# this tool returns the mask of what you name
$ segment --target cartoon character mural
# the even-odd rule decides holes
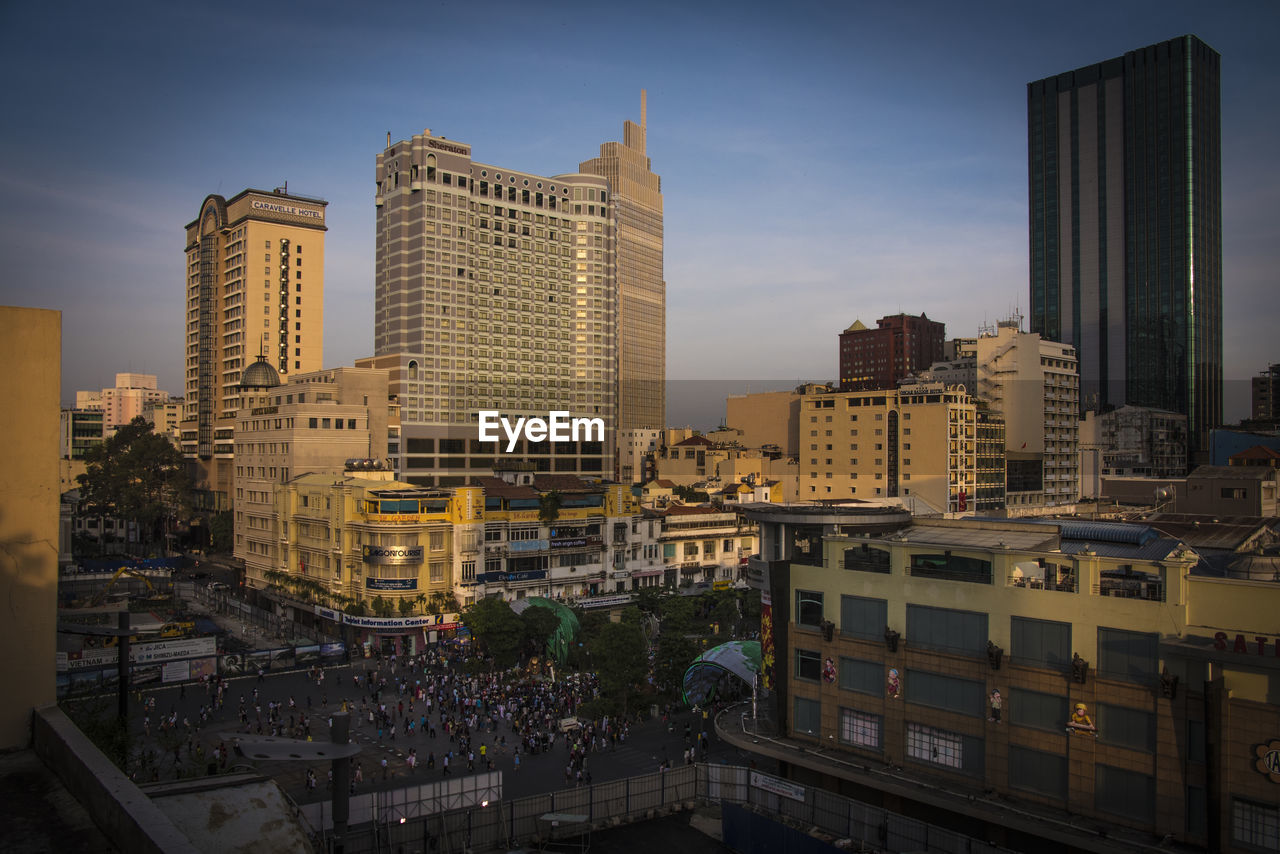
[[[1003,699],[1001,693],[998,689],[992,689],[989,699],[990,703],[990,715],[989,720],[997,723],[1001,723]]]
[[[829,684],[836,682],[837,672],[836,667],[832,658],[829,657],[825,659],[822,671],[823,680]]]
[[[900,697],[901,691],[901,683],[899,671],[895,668],[890,668],[888,672],[887,681],[887,688],[888,694],[891,699],[896,699]]]
[[[1074,734],[1091,733],[1096,736],[1097,728],[1093,723],[1088,713],[1085,703],[1076,703],[1072,714],[1066,725],[1067,731]]]

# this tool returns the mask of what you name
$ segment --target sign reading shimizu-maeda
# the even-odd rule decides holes
[[[250,203],[253,210],[319,220],[324,220],[324,210],[320,209],[255,199]]]
[[[424,549],[421,545],[417,546],[385,546],[363,545],[363,562],[372,565],[396,565],[422,563],[424,558]]]

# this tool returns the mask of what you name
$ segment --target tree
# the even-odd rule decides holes
[[[675,692],[682,692],[683,677],[688,667],[699,654],[700,649],[694,641],[682,634],[663,633],[659,639],[657,652],[655,658],[655,681],[660,689]]]
[[[393,615],[394,605],[390,600],[386,599],[380,595],[374,597],[371,603],[372,610],[376,616],[383,617],[390,617]]]
[[[546,524],[554,523],[558,518],[562,500],[561,494],[555,490],[550,491],[539,495],[539,520]]]
[[[518,616],[513,612],[507,602],[499,597],[488,597],[479,600],[465,608],[461,618],[477,641],[493,659],[495,665],[504,670],[517,662],[524,636],[524,627]]]
[[[551,636],[560,626],[560,618],[553,609],[534,604],[527,607],[519,617],[523,628],[523,637],[526,648],[526,654],[540,654],[544,651]]]
[[[462,610],[454,593],[436,590],[426,598],[425,613],[441,615],[446,614],[457,614]]]
[[[231,511],[220,511],[215,514],[210,522],[210,534],[211,540],[209,548],[211,552],[223,554],[232,552],[233,546],[233,515]]]
[[[147,553],[158,540],[162,542],[170,519],[183,513],[190,505],[191,483],[184,458],[167,437],[155,434],[149,424],[139,416],[103,442],[86,453],[86,472],[77,478],[81,494],[81,513],[118,518],[136,525],[142,550]]]
[[[621,703],[622,713],[626,715],[629,697],[645,677],[647,669],[647,646],[638,624],[619,623],[606,623],[591,646],[591,654],[603,693],[610,698]]]
[[[403,597],[398,600],[398,609],[402,617],[407,617],[411,615],[414,609],[415,601],[413,598]]]

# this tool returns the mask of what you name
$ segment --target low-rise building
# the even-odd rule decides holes
[[[1280,827],[1274,757],[1280,753],[1275,685],[1280,669],[1280,640],[1274,615],[1280,607],[1280,583],[1227,578],[1201,571],[1201,557],[1179,540],[1141,524],[918,519],[913,525],[889,536],[826,536],[820,562],[770,555],[761,563],[773,620],[766,680],[778,689],[776,714],[782,736],[802,749],[787,751],[786,774],[800,785],[889,791],[948,823],[1019,850],[1046,850],[1050,844],[1081,850],[1129,850],[1170,840],[1224,852],[1256,852],[1260,827]]]
[[[1266,466],[1206,466],[1198,466],[1185,480],[1176,484],[1176,512],[1220,516],[1257,516],[1270,517],[1280,515],[1280,507],[1277,503],[1277,487],[1280,480],[1280,470]]]
[[[747,558],[757,550],[756,528],[735,508],[704,505],[687,505],[675,504],[656,514],[661,521],[662,562],[665,572],[664,583],[669,587],[699,582],[736,581],[745,577]]]

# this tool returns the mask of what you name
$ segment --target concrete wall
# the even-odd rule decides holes
[[[34,747],[38,755],[89,813],[99,828],[122,851],[132,854],[186,854],[198,851],[149,798],[109,761],[56,705],[34,709],[33,720]]]
[[[21,747],[30,742],[30,709],[55,701],[55,634],[60,484],[59,457],[61,326],[60,311],[0,306],[0,381],[0,397],[9,405],[5,417],[0,419],[0,448],[4,448],[5,476],[0,482],[0,602],[4,603],[0,628],[0,644],[12,653],[5,662],[5,702],[0,705],[0,750]]]

